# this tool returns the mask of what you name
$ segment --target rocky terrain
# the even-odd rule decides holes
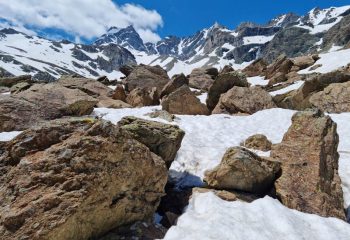
[[[125,29],[112,28],[92,45],[82,45],[65,42],[57,43],[37,37],[32,37],[7,29],[0,36],[1,49],[0,108],[0,239],[70,239],[74,240],[89,239],[107,240],[126,239],[250,239],[333,239],[350,240],[350,58],[348,22],[349,7],[323,10],[315,9],[302,18],[293,14],[283,15],[262,26],[246,22],[233,32],[217,24],[191,38],[167,38],[154,45],[144,44],[132,26]],[[165,65],[158,62],[139,62],[151,56],[171,58],[184,64],[177,74]],[[222,60],[236,51],[250,59],[242,61],[236,56],[232,65]],[[219,57],[219,62],[198,65],[194,59],[211,59]],[[305,38],[302,48],[291,50],[290,46],[297,48],[299,39],[292,34]],[[230,40],[234,47],[226,52],[221,50]],[[38,58],[31,58],[29,48],[34,48]],[[276,41],[284,42],[286,38],[293,42],[283,46]],[[319,42],[316,48],[308,46],[308,42]],[[45,52],[46,62],[38,59]],[[5,52],[5,48],[22,53]]]

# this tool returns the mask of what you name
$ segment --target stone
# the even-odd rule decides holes
[[[233,67],[229,65],[225,65],[219,73],[220,74],[228,73],[231,72],[235,71]]]
[[[247,138],[242,144],[242,146],[246,147],[246,148],[263,151],[270,151],[272,146],[271,140],[270,142],[265,135],[261,134],[256,134]]]
[[[271,97],[270,94],[261,88],[256,86],[248,88],[244,87],[234,87],[226,93],[221,95],[219,102],[215,108],[212,112],[214,114],[228,113],[231,114],[241,113],[252,114],[258,111],[271,108],[275,108],[276,106]]]
[[[196,68],[195,70],[194,68],[189,76],[189,85],[190,87],[198,89],[207,91],[209,88],[213,83],[218,74],[218,70],[215,68]]]
[[[124,65],[120,67],[119,70],[121,72],[127,77],[128,77],[135,67],[134,65]]]
[[[124,102],[119,100],[115,100],[110,98],[106,98],[99,101],[96,106],[99,108],[112,108],[116,109],[127,108],[132,108],[132,106]]]
[[[150,91],[151,89],[155,87],[159,95],[166,84],[168,84],[170,80],[166,71],[159,66],[152,66],[140,65],[133,68],[132,72],[128,75],[126,79],[124,79],[125,86],[125,90],[129,92],[137,88],[145,89]]]
[[[173,92],[177,89],[184,85],[188,85],[189,83],[189,81],[187,77],[183,74],[178,74],[180,75],[174,75],[169,83],[165,85],[161,92],[160,97],[161,98],[168,95]]]
[[[179,88],[175,91],[169,95],[164,98],[161,103],[162,107],[162,110],[164,110],[172,114],[189,115],[209,115],[209,111],[205,105],[200,102],[200,101],[187,85],[183,85],[183,86]]]
[[[264,61],[266,60],[261,59],[257,59],[252,63],[242,70],[242,72],[248,76],[248,77],[252,77],[265,75],[265,71],[266,71],[268,64]]]
[[[22,91],[29,89],[29,88],[33,85],[27,82],[21,82],[19,83],[18,83],[12,86],[10,90],[11,94],[16,94]]]
[[[270,161],[260,157],[246,149],[241,147],[234,147],[228,149],[223,157],[221,162],[217,167],[212,170],[206,171],[204,180],[211,187],[218,190],[237,190],[254,193],[263,193],[269,191],[273,186],[275,180],[278,176],[280,169],[280,165],[278,162]]]
[[[15,85],[22,82],[32,83],[32,76],[30,75],[21,75],[23,76],[11,77],[0,78],[0,86],[2,87],[6,87],[10,88]]]
[[[227,73],[223,73],[218,75],[218,76],[210,87],[208,91],[208,95],[206,101],[207,106],[209,110],[213,110],[217,104],[220,98],[221,94],[225,93],[233,87],[235,86],[244,87],[248,87],[248,83],[246,77],[243,75],[237,72],[229,72]]]
[[[219,190],[203,188],[196,187],[192,189],[192,194],[197,193],[202,193],[213,192],[215,195],[223,200],[228,201],[237,201],[238,199],[236,195],[232,192],[231,192],[224,190]]]
[[[110,81],[107,76],[102,76],[98,78],[95,80],[107,86],[111,84]]]
[[[309,67],[313,65],[319,58],[319,56],[317,55],[305,55],[307,56],[302,56],[291,59],[294,65],[298,67],[297,71],[298,70],[301,70]]]
[[[134,107],[139,107],[150,106],[159,105],[159,100],[156,95],[155,97],[153,93],[153,97],[152,95],[152,92],[144,88],[143,89],[139,88],[136,88],[129,93],[126,99],[126,102],[130,105]],[[153,98],[156,97],[156,99]]]
[[[322,91],[316,93],[311,96],[309,100],[312,106],[317,108],[325,112],[330,113],[335,113],[350,112],[350,81],[343,83],[337,83],[331,84]]]
[[[339,139],[336,129],[337,127],[330,117],[323,114],[319,111],[307,111],[296,113],[292,118],[292,124],[280,144],[273,145],[271,155],[275,160],[281,162],[282,174],[275,184],[276,194],[282,203],[288,207],[300,211],[308,213],[315,214],[325,217],[336,217],[345,220],[345,214],[343,204],[343,194],[341,186],[341,182],[338,173],[338,163],[339,155],[337,150]]]
[[[175,118],[175,115],[171,114],[168,112],[164,110],[157,110],[150,113],[144,115],[147,116],[151,118],[160,118],[169,122],[173,122]]]
[[[270,79],[276,75],[278,73],[285,74],[289,73],[294,64],[292,60],[288,59],[285,55],[281,55],[271,64],[267,67],[265,77],[267,78],[265,79]]]
[[[11,91],[10,88],[6,87],[1,87],[0,85],[0,94],[5,93],[7,93]]]
[[[174,160],[177,152],[181,146],[182,140],[185,134],[178,126],[174,125],[165,124],[153,121],[149,121],[141,119],[134,117],[125,117],[117,124],[120,128],[128,133],[135,139],[144,144],[154,153],[160,156],[165,162],[169,169],[171,164]]]
[[[77,89],[71,89],[60,86],[62,85],[51,83],[53,84],[35,84],[30,88],[17,94],[0,98],[0,131],[7,131],[22,130],[30,127],[34,125],[39,121],[44,120],[49,120],[63,117],[64,116],[79,116],[91,114],[95,105],[97,104],[98,100]]]
[[[46,239],[65,240],[96,239],[113,229],[140,221],[151,220],[164,192],[164,188],[167,181],[167,170],[163,160],[141,143],[121,133],[120,129],[108,122],[94,119],[84,118],[82,119],[62,119],[49,122],[24,132],[8,144],[5,153],[0,156],[0,166],[1,170],[0,183],[0,213],[1,217],[0,234],[4,240],[9,239]],[[13,156],[17,156],[16,161],[10,160]]]
[[[118,84],[111,97],[113,98],[111,99],[118,100],[125,102],[126,102],[126,96],[127,98],[123,85],[119,84]]]

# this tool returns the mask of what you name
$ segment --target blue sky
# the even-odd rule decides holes
[[[317,6],[323,8],[334,6],[350,5],[350,0],[242,0],[238,1],[230,0],[62,0],[58,1],[40,0],[0,0],[0,28],[11,27],[26,33],[39,35],[58,40],[67,39],[77,42],[89,43],[106,32],[109,27],[114,26],[122,28],[133,25],[144,41],[155,42],[168,35],[189,36],[202,29],[211,26],[216,21],[231,29],[235,28],[238,24],[244,21],[250,21],[258,23],[264,23],[280,14],[292,12],[302,15]]]
[[[188,36],[199,30],[211,25],[216,21],[232,29],[243,21],[251,21],[259,23],[264,23],[277,15],[284,13],[293,12],[302,15],[317,6],[323,8],[327,8],[333,6],[341,6],[350,4],[350,0],[237,0],[149,0],[135,0],[131,1],[125,0],[115,0],[118,4],[129,3],[130,2],[141,5],[149,9],[156,9],[163,18],[164,24],[163,28],[159,29],[159,34],[163,37],[169,35]]]

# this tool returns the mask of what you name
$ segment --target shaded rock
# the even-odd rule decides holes
[[[174,121],[175,117],[174,115],[169,113],[169,112],[162,110],[158,110],[154,111],[145,115],[145,116],[149,116],[151,118],[160,118],[166,120],[166,121],[170,122]]]
[[[228,73],[231,72],[235,71],[233,67],[229,65],[225,65],[219,73],[220,74]]]
[[[272,147],[271,157],[281,162],[282,170],[282,176],[275,182],[276,193],[281,202],[288,207],[301,211],[327,217],[337,217],[345,220],[345,215],[343,205],[343,195],[338,174],[338,162],[339,156],[337,149],[339,140],[336,130],[336,124],[332,121],[330,117],[324,115],[320,112],[314,111],[308,111],[306,112],[299,112],[294,115],[292,119],[292,125],[284,136],[282,142]]]
[[[185,134],[178,126],[174,125],[165,124],[153,121],[149,121],[141,119],[134,117],[125,117],[117,124],[121,129],[129,133],[133,138],[146,145],[153,152],[161,157],[169,168],[171,164],[175,158],[176,154],[179,149],[181,145],[182,140]]]
[[[39,84],[35,84],[30,88],[15,95],[7,97],[0,97],[0,131],[5,131],[22,130],[32,126],[41,120],[49,120],[59,118],[65,116],[81,116],[90,114],[98,101],[78,89],[71,89],[63,87],[57,84],[47,84],[43,85]]]
[[[91,119],[75,120],[68,119],[55,121],[25,132],[11,142],[7,147],[7,151],[1,157],[0,196],[2,200],[0,204],[1,221],[0,232],[2,239],[54,239],[58,240],[71,239],[91,239],[96,238],[117,227],[152,218],[162,196],[167,179],[167,171],[163,160],[151,151],[144,145],[120,132],[117,127],[108,122]],[[19,159],[11,167],[7,163],[9,158],[16,149],[21,152]],[[28,140],[39,144],[35,145],[26,144]],[[23,145],[27,147],[25,151],[18,148]]]
[[[214,114],[227,113],[232,114],[239,113],[243,113],[252,114],[260,110],[272,108],[276,107],[269,93],[259,87],[255,86],[250,88],[240,87],[234,87],[226,93],[221,95],[219,102],[215,108],[212,113]]]
[[[132,106],[122,101],[118,100],[110,99],[111,98],[107,98],[99,101],[96,106],[99,108],[112,108],[116,109],[125,108],[132,108]]]
[[[15,85],[22,82],[32,83],[32,76],[30,75],[21,75],[23,76],[11,77],[0,78],[0,86],[2,87],[6,87],[10,88]]]
[[[256,60],[248,66],[241,71],[249,77],[260,76],[265,75],[265,71],[266,71],[268,64],[264,61],[266,60],[260,59],[258,59]]]
[[[265,77],[267,78],[265,79],[270,79],[274,77],[277,73],[285,74],[289,73],[294,64],[292,60],[288,59],[285,55],[281,55],[271,64],[267,67]]]
[[[184,74],[180,74],[178,75],[174,75],[169,83],[165,85],[161,92],[160,97],[161,98],[162,98],[167,95],[168,95],[173,92],[177,89],[184,85],[188,85],[189,84],[189,80],[187,78]]]
[[[297,69],[294,70],[297,71],[298,71],[309,67],[313,65],[319,58],[319,56],[317,55],[305,55],[307,56],[302,56],[291,59],[295,66],[299,68]]]
[[[20,83],[13,85],[10,90],[11,92],[11,94],[15,94],[28,89],[33,85],[27,82],[20,82]]]
[[[162,109],[169,112],[170,113],[174,114],[193,115],[208,115],[209,111],[205,105],[200,102],[200,101],[187,85],[183,85],[183,86],[179,88],[175,91],[169,95],[164,98],[161,103],[162,107]]]
[[[123,85],[119,84],[118,84],[111,97],[113,98],[111,99],[118,100],[125,102],[126,102],[126,96],[127,98]]]
[[[229,149],[228,149],[223,157],[221,162],[217,167],[210,171],[206,171],[204,181],[206,181],[210,187],[217,189],[234,190],[238,190],[255,193],[262,193],[267,191],[272,187],[280,169],[279,163],[261,158],[255,154],[244,148],[238,147],[234,147]]]
[[[111,84],[110,81],[107,76],[102,76],[98,78],[95,80],[107,86]]]
[[[227,73],[223,73],[219,75],[218,76],[210,87],[208,93],[208,95],[206,101],[207,106],[209,110],[213,110],[217,104],[220,98],[221,94],[225,93],[233,87],[235,86],[244,87],[248,87],[248,83],[246,77],[243,75],[237,72],[229,72]]]
[[[154,89],[153,91],[153,95],[152,92],[144,88],[143,89],[139,88],[136,88],[129,93],[126,99],[126,102],[131,105],[131,106],[136,107],[150,106],[159,105],[159,98],[156,97],[158,96],[154,93]],[[155,100],[154,98],[155,96]]]
[[[127,78],[136,66],[132,65],[124,65],[120,67],[119,69],[120,73],[121,71]]]
[[[311,105],[325,112],[332,113],[350,112],[350,81],[343,83],[337,83],[331,84],[322,91],[314,94],[310,97],[310,101]]]
[[[169,83],[169,78],[166,71],[159,66],[152,66],[140,65],[135,67],[134,67],[132,71],[124,81],[125,85],[125,90],[130,92],[135,89],[138,88],[149,90],[150,90],[155,87],[158,94],[160,94],[162,90],[167,83]]]
[[[218,74],[218,70],[215,68],[196,68],[195,70],[194,68],[189,76],[189,85],[190,87],[202,90],[206,90],[206,92],[213,83]]]
[[[265,135],[260,134],[256,134],[254,135],[249,137],[243,142],[242,146],[246,147],[247,148],[263,151],[270,151],[272,146],[271,140],[270,142]]]

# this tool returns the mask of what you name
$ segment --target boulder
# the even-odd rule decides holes
[[[132,106],[124,102],[119,100],[115,100],[110,98],[106,98],[99,101],[96,106],[99,108],[112,108],[116,109],[127,108],[132,108]]]
[[[95,80],[107,86],[111,84],[111,83],[107,76],[102,76],[98,78]]]
[[[330,117],[326,116],[319,111],[297,112],[292,118],[292,124],[280,144],[273,145],[271,155],[275,160],[281,162],[282,172],[281,177],[275,182],[276,193],[281,202],[288,207],[304,212],[315,214],[326,217],[335,217],[345,219],[343,195],[340,179],[338,173],[338,162],[339,156],[337,149],[339,140],[336,130],[336,124],[332,121]]]
[[[331,84],[322,91],[314,94],[310,97],[310,102],[312,106],[317,108],[325,112],[332,113],[350,112],[350,81],[343,83],[337,83]]]
[[[210,87],[208,91],[208,95],[206,101],[207,106],[209,110],[213,110],[217,104],[220,98],[221,94],[225,93],[233,87],[235,86],[244,87],[248,87],[248,83],[246,77],[243,75],[237,72],[229,72],[227,73],[223,73],[218,75],[218,76]]]
[[[175,91],[169,95],[164,98],[161,103],[162,107],[163,110],[167,111],[172,114],[191,115],[208,115],[209,111],[205,105],[200,102],[200,101],[187,85],[183,85],[183,86],[179,88]]]
[[[231,114],[240,113],[252,114],[260,110],[272,108],[276,107],[269,93],[257,86],[248,88],[244,87],[234,87],[226,93],[221,95],[219,102],[215,108],[212,113],[215,114],[227,113]]]
[[[111,97],[113,98],[111,99],[118,100],[125,102],[126,102],[126,96],[127,98],[123,85],[119,84],[118,84]]]
[[[140,221],[151,219],[164,193],[164,189],[167,179],[167,170],[163,160],[141,143],[124,134],[115,126],[108,122],[92,119],[66,119],[53,121],[24,132],[8,144],[5,153],[0,156],[0,166],[1,170],[0,183],[0,213],[1,217],[0,234],[4,240],[15,239],[46,239],[65,240],[96,239],[114,228]],[[13,156],[18,158],[13,162]]]
[[[119,69],[120,73],[121,71],[127,78],[136,66],[132,65],[124,65],[120,67]]]
[[[305,55],[307,56],[302,56],[291,59],[294,65],[295,66],[299,68],[297,69],[296,70],[296,71],[304,69],[309,67],[313,65],[319,58],[319,56],[317,55]]]
[[[41,120],[49,120],[59,118],[65,116],[78,116],[87,115],[91,113],[98,100],[77,89],[71,89],[63,87],[58,84],[35,84],[27,90],[26,90],[12,96],[0,97],[0,131],[5,131],[22,130],[32,126]]]
[[[32,84],[27,82],[22,82],[18,83],[12,86],[10,90],[11,94],[15,94],[28,89],[32,86]]]
[[[246,149],[241,147],[234,147],[229,149],[228,149],[223,157],[221,162],[217,167],[212,170],[206,171],[204,181],[207,182],[210,187],[221,190],[221,189],[228,190],[239,190],[254,193],[262,193],[266,192],[272,188],[275,180],[277,177],[280,170],[280,165],[278,162],[270,161],[260,157]]]
[[[160,118],[169,122],[173,122],[175,118],[175,115],[171,114],[168,112],[164,110],[157,110],[150,113],[144,115],[147,116],[151,118]]]
[[[142,120],[135,117],[125,117],[117,124],[121,129],[129,134],[135,139],[144,144],[154,153],[160,156],[165,162],[168,167],[168,169],[175,158],[176,154],[179,149],[181,145],[182,140],[185,134],[178,126],[174,125],[165,124],[153,121]]]
[[[183,74],[178,74],[180,75],[174,75],[169,83],[165,85],[161,92],[160,97],[161,98],[162,98],[167,95],[168,95],[173,92],[177,89],[184,85],[188,85],[189,83],[189,81],[187,77]]]
[[[242,144],[244,147],[256,150],[265,151],[270,151],[272,146],[271,140],[270,142],[265,135],[261,134],[255,134],[255,135],[248,137]]]
[[[153,89],[152,93],[151,91],[146,89],[147,88],[140,89],[142,88],[136,88],[130,92],[127,97],[126,100],[127,103],[134,107],[139,107],[150,106],[159,105],[159,99],[155,92],[157,90]]]
[[[155,87],[159,95],[164,87],[170,80],[168,76],[166,71],[159,66],[152,66],[140,65],[133,68],[132,72],[128,75],[126,79],[124,79],[125,87],[126,91],[130,92],[135,89],[138,88],[149,90],[150,90]]]
[[[0,78],[0,86],[2,87],[6,87],[10,88],[15,85],[22,82],[31,83],[32,83],[32,76],[30,75],[21,75],[23,76],[11,77]]]
[[[213,83],[218,74],[218,70],[215,68],[195,68],[197,69],[193,69],[193,70],[189,76],[189,85],[190,87],[198,89],[207,91],[209,88]]]
[[[268,64],[264,61],[266,60],[261,59],[257,59],[241,71],[249,77],[260,76],[265,75],[265,71],[266,71]]]
[[[222,74],[231,72],[235,71],[233,67],[229,65],[225,65],[221,70],[219,73],[220,74]]]
[[[289,59],[284,55],[281,55],[271,64],[267,67],[266,71],[265,76],[266,79],[270,79],[275,78],[274,83],[278,83],[278,78],[281,81],[285,81],[283,76],[284,76],[289,73],[294,65],[293,61]]]

